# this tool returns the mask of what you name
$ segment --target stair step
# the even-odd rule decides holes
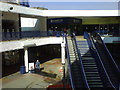
[[[101,79],[87,79],[88,82],[102,82]]]
[[[97,63],[93,60],[82,60],[83,63],[95,63],[95,64]]]
[[[90,85],[90,87],[97,88],[103,87],[103,85]],[[101,88],[100,90],[102,90]],[[103,90],[104,90],[104,89],[103,88]]]
[[[82,57],[82,59],[85,59],[92,60],[90,59],[95,60],[93,57]]]
[[[83,63],[92,63],[97,64],[93,61],[89,60],[82,60]]]
[[[103,85],[103,83],[101,82],[88,82],[89,85]]]
[[[90,64],[86,65],[83,64],[84,67],[96,67],[96,65],[88,65]]]
[[[76,61],[77,59],[72,57],[72,59],[70,56],[70,61]]]
[[[87,74],[98,74],[98,72],[84,72]]]
[[[88,44],[84,43],[81,44],[77,43],[77,46],[80,47],[87,47],[88,48],[89,47]]]
[[[78,44],[82,45],[80,44],[84,44],[88,45],[88,43],[86,42],[80,42],[82,41],[76,43]]]
[[[86,67],[83,69],[88,70],[98,70],[98,68],[96,67]]]
[[[83,55],[83,54],[90,55],[91,57],[91,53],[83,52],[80,51],[80,54]]]
[[[74,56],[69,56],[72,57],[76,57]]]
[[[86,72],[90,71],[91,72],[98,72],[98,70],[96,69],[90,69],[92,70],[88,69],[85,69]]]

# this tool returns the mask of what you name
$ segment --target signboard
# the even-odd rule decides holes
[[[34,70],[34,61],[33,63],[29,63],[29,70]]]

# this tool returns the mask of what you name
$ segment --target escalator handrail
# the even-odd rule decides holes
[[[89,87],[86,77],[84,69],[82,62],[82,58],[80,54],[80,50],[78,48],[76,38],[75,33],[73,33],[73,37],[75,44],[75,46],[77,50],[79,60],[82,71],[84,83],[85,83],[85,88],[89,88]]]
[[[66,35],[64,35],[66,44],[66,49],[68,62],[69,70],[70,78],[71,86],[74,90],[75,87],[73,83],[72,70],[71,69],[70,56],[69,52],[67,39]]]
[[[89,42],[90,42],[92,47],[90,47],[94,49],[96,54],[97,54],[98,58],[98,60],[99,60],[101,65],[102,65],[103,70],[105,74],[106,77],[107,75],[107,78],[110,84],[113,88],[115,88],[111,81],[109,76],[105,68],[103,63],[97,50],[94,44],[94,42],[91,36],[87,33],[86,32],[87,36],[87,40],[89,40]],[[97,60],[97,59],[96,58],[96,60]]]
[[[104,48],[109,56],[112,62],[112,63],[120,76],[120,72],[119,68],[116,63],[108,49],[100,36],[100,35],[95,32],[91,34],[94,34],[92,35],[96,34],[96,35],[102,43],[102,44],[104,47]]]

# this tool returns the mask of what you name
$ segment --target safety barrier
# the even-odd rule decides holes
[[[60,31],[24,31],[22,32],[2,32],[0,33],[2,36],[2,37],[1,41],[14,40],[22,39],[25,38],[29,38],[42,37],[54,36],[58,37],[62,36],[62,33],[64,32]]]
[[[66,50],[68,62],[68,66],[70,78],[71,87],[74,89],[75,88],[73,83],[72,74],[71,70],[72,72],[71,68],[70,57],[68,48],[68,44],[66,35],[63,37],[65,37],[66,45]]]

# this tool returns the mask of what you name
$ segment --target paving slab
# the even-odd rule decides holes
[[[63,76],[61,72],[60,73],[60,68],[62,67],[61,63],[61,59],[53,59],[51,60],[50,60],[46,62],[41,65],[43,69],[42,71],[36,73],[32,73],[20,74],[20,72],[15,73],[8,76],[4,77],[1,79],[0,80],[2,80],[2,88],[24,88],[26,90],[31,88],[31,90],[35,90],[39,89],[40,90],[40,88],[45,89],[50,85],[52,85],[56,83],[61,82]]]

